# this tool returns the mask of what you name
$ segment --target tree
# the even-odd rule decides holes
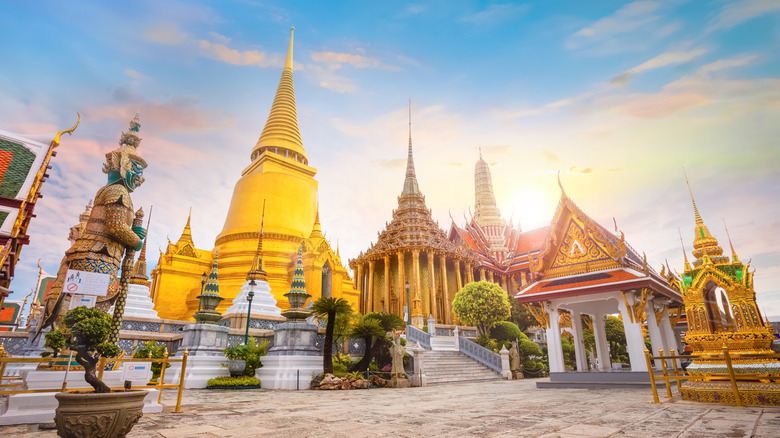
[[[363,370],[367,369],[371,360],[371,355],[373,344],[373,339],[376,337],[384,337],[386,332],[381,326],[378,320],[374,318],[369,318],[364,316],[356,325],[354,325],[350,333],[351,337],[356,338],[361,338],[364,340],[365,348],[365,352],[363,357],[354,367],[355,370]]]
[[[107,342],[111,333],[112,319],[108,314],[97,309],[80,306],[67,312],[64,317],[64,327],[65,345],[76,353],[75,360],[85,368],[85,380],[94,388],[96,393],[110,393],[110,388],[98,378],[95,371],[100,357],[115,357],[119,352],[119,348],[115,345]]]
[[[488,335],[490,329],[495,323],[505,320],[510,314],[510,306],[507,295],[499,285],[485,281],[467,283],[461,290],[456,293],[453,303],[453,312],[458,319],[467,324],[477,327],[479,334]]]
[[[377,320],[385,332],[390,332],[395,330],[399,330],[404,328],[406,324],[405,321],[395,314],[390,313],[369,312],[371,313],[366,314],[364,318]]]
[[[620,318],[610,315],[606,317],[605,324],[605,331],[607,340],[610,346],[610,355],[612,360],[616,362],[628,362],[628,359],[626,349],[627,345],[623,323]]]
[[[539,323],[525,306],[519,303],[514,299],[510,299],[511,309],[511,313],[508,319],[519,327],[521,331],[525,332],[530,328],[539,325]]]
[[[521,340],[528,340],[527,335],[523,333],[517,325],[509,321],[500,321],[493,326],[490,330],[490,337],[499,341],[513,341],[516,339]]]
[[[337,315],[347,315],[352,313],[352,308],[348,301],[342,298],[325,297],[321,297],[313,303],[313,311],[319,317],[326,317],[327,319],[325,339],[323,347],[324,351],[323,358],[323,368],[325,373],[333,373],[332,353],[334,328],[335,328]]]

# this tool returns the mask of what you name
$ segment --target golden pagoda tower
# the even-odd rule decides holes
[[[772,354],[771,347],[773,336],[771,327],[762,317],[757,304],[753,281],[754,272],[749,272],[749,264],[742,264],[731,244],[732,257],[723,256],[723,251],[704,223],[691,193],[695,219],[695,234],[693,255],[696,259],[691,267],[686,255],[684,271],[679,282],[685,306],[688,328],[684,341],[693,348],[693,355],[701,355],[688,366],[687,371],[693,376],[703,377],[704,381],[686,381],[681,388],[682,399],[706,402],[734,403],[734,397],[724,356],[724,347],[728,348],[734,371],[739,380],[738,384],[743,404],[780,405],[780,384],[774,382],[780,374],[780,363],[775,359],[753,357],[762,354]]]
[[[225,300],[218,309],[223,312],[239,292],[252,266],[260,233],[263,203],[266,204],[263,243],[263,263],[272,292],[280,307],[287,308],[289,303],[282,296],[290,287],[293,277],[298,249],[303,242],[303,270],[309,293],[316,299],[323,295],[342,298],[357,304],[357,295],[350,278],[340,259],[323,235],[318,215],[318,184],[314,177],[317,171],[309,165],[298,125],[293,78],[293,32],[291,32],[287,54],[278,88],[265,126],[250,155],[251,162],[243,171],[235,187],[223,229],[216,238],[215,251],[219,252],[220,289]],[[182,260],[179,266],[169,266],[169,280],[164,273],[155,278],[160,284],[160,290],[154,289],[155,298],[161,318],[190,319],[197,307],[197,297],[200,287],[200,272],[196,277],[190,272],[175,273],[176,269],[186,270],[185,263],[195,271],[208,261],[196,254],[189,260]],[[159,304],[174,303],[178,310],[169,313],[166,307]]]
[[[356,284],[360,294],[360,313],[379,312],[393,313],[403,318],[405,306],[411,313],[412,322],[418,315],[419,327],[428,316],[432,316],[439,323],[450,324],[455,320],[451,312],[451,304],[455,294],[465,284],[473,280],[474,270],[479,261],[472,253],[462,250],[451,243],[444,232],[432,218],[431,212],[427,207],[416,177],[413,155],[410,117],[407,165],[402,192],[398,199],[398,207],[392,213],[393,219],[379,235],[377,241],[368,250],[349,262],[356,276]]]

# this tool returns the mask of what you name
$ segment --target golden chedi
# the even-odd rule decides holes
[[[679,283],[684,301],[688,326],[685,342],[693,348],[693,355],[698,356],[686,369],[693,376],[704,377],[703,381],[686,381],[681,388],[682,399],[709,402],[734,403],[734,395],[728,379],[728,370],[724,354],[724,346],[728,349],[734,371],[737,376],[742,404],[780,405],[780,384],[775,383],[780,376],[780,363],[775,359],[753,357],[762,354],[771,354],[771,344],[774,337],[771,327],[762,317],[757,304],[753,281],[753,272],[749,272],[749,264],[742,264],[729,240],[732,252],[731,259],[723,254],[723,250],[704,224],[692,196],[695,218],[694,261],[692,266],[685,256],[685,268]]]
[[[318,183],[314,178],[317,169],[310,167],[298,126],[293,79],[293,39],[292,32],[281,78],[267,122],[257,143],[251,151],[251,161],[236,184],[223,229],[216,238],[215,249],[219,254],[220,290],[225,299],[217,310],[224,312],[245,282],[257,250],[264,204],[263,266],[278,306],[285,310],[289,305],[282,295],[290,289],[298,249],[303,242],[303,269],[308,290],[314,299],[324,296],[340,297],[357,304],[357,293],[337,251],[333,250],[323,235],[318,214]],[[161,318],[188,320],[197,309],[197,296],[200,292],[202,273],[207,271],[213,256],[195,248],[190,235],[183,235],[177,244],[170,244],[153,274],[153,297]],[[189,220],[185,232],[189,233]]]

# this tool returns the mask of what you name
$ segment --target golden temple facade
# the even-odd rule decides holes
[[[197,250],[192,242],[188,221],[181,239],[175,244],[169,244],[152,274],[152,294],[159,317],[169,319],[190,320],[198,307],[196,296],[200,293],[202,273],[208,272],[215,251],[219,252],[220,292],[225,299],[217,310],[223,313],[248,278],[263,224],[263,266],[278,306],[284,310],[289,306],[283,294],[290,290],[298,249],[304,243],[303,268],[308,291],[314,300],[322,296],[339,297],[357,305],[358,295],[338,253],[323,236],[318,213],[318,182],[314,179],[317,170],[309,165],[298,125],[293,80],[293,36],[292,32],[282,74],[267,122],[258,141],[251,151],[251,162],[243,171],[235,187],[223,229],[216,238],[214,251]]]
[[[455,321],[450,308],[456,292],[465,284],[475,280],[474,276],[478,261],[472,252],[453,245],[431,216],[431,211],[425,206],[425,198],[419,188],[414,167],[410,122],[410,130],[406,174],[402,192],[398,199],[398,207],[392,213],[393,219],[379,235],[377,242],[349,263],[355,274],[355,281],[360,297],[360,313],[366,313],[374,311],[392,313],[404,318],[404,306],[411,302],[411,316],[418,321],[431,315],[439,323],[451,324]],[[406,287],[408,282],[408,298]]]

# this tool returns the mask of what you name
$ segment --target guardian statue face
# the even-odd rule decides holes
[[[125,173],[123,182],[127,189],[132,192],[136,188],[142,184],[145,180],[143,174],[144,166],[137,161],[131,159],[130,168]]]

